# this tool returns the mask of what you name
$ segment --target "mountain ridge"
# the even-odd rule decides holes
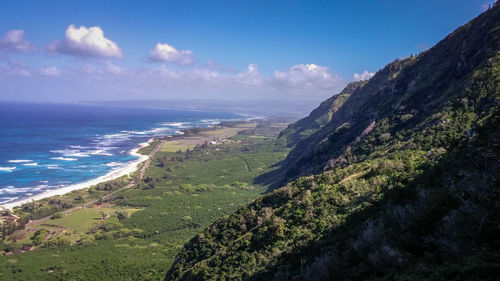
[[[404,59],[397,59],[383,68],[361,87],[356,88],[333,114],[329,122],[318,128],[313,114],[291,125],[288,129],[319,128],[314,133],[297,141],[282,166],[286,184],[229,216],[225,216],[188,242],[180,251],[173,266],[167,274],[166,280],[209,280],[213,279],[256,280],[494,280],[500,271],[498,256],[500,213],[498,208],[500,176],[500,6],[497,2],[493,7],[453,32],[426,52]],[[291,135],[285,132],[280,137]]]
[[[452,91],[453,89],[447,86],[454,83],[459,84],[458,80],[466,75],[471,75],[471,68],[476,67],[495,51],[499,49],[498,38],[498,29],[494,30],[485,29],[484,26],[498,26],[498,16],[485,17],[486,13],[479,16],[475,21],[485,18],[485,22],[474,25],[468,23],[460,27],[430,49],[418,55],[403,59],[398,59],[389,64],[379,71],[362,88],[355,90],[341,108],[332,116],[332,120],[308,139],[298,143],[296,149],[291,151],[285,162],[286,169],[295,168],[303,169],[300,164],[300,158],[310,158],[316,149],[324,157],[329,156],[317,145],[330,134],[344,124],[349,123],[350,127],[349,133],[354,134],[346,137],[354,141],[374,120],[384,118],[384,113],[392,114],[403,106],[405,101],[415,108],[402,108],[403,114],[412,114],[412,109],[420,113],[428,111],[436,106],[443,106],[442,98],[447,98],[448,93],[443,93],[442,88]],[[350,124],[354,121],[361,120],[366,121],[367,117],[371,120],[362,124]],[[287,175],[295,174],[301,175],[295,169]],[[322,170],[328,160],[323,160]],[[435,62],[435,57],[439,57],[439,63]],[[491,12],[498,9],[498,4]],[[474,43],[466,43],[468,39]],[[422,100],[422,93],[426,94]],[[447,81],[444,86],[442,81]],[[373,105],[379,105],[375,109]],[[488,40],[490,36],[495,37]],[[479,49],[474,49],[479,45]]]
[[[338,94],[331,97],[324,101],[306,117],[296,122],[291,124],[284,130],[280,134],[278,138],[280,140],[284,140],[287,144],[287,146],[291,147],[301,140],[309,136],[319,130],[331,120],[332,116],[344,103],[356,89],[363,86],[367,81],[360,81],[358,82],[351,82]]]

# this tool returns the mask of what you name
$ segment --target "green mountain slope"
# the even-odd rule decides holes
[[[287,146],[292,147],[299,141],[311,135],[316,132],[326,124],[331,121],[332,116],[344,103],[355,90],[361,87],[365,84],[366,81],[352,82],[348,84],[342,92],[324,101],[306,117],[296,122],[291,124],[279,134],[278,140],[286,142]]]
[[[284,167],[291,182],[234,213],[221,219],[187,243],[179,253],[167,276],[167,280],[463,280],[494,280],[500,272],[500,211],[499,207],[500,165],[500,4],[455,31],[429,50],[415,57],[395,61],[385,67],[364,85],[355,89],[327,123],[310,136],[299,141],[286,160]],[[308,128],[304,125],[294,124],[290,128]],[[309,119],[311,125],[316,118]]]
[[[415,57],[394,61],[382,69],[362,87],[355,90],[341,108],[334,113],[330,122],[314,134],[298,143],[285,162],[284,168],[289,178],[310,174],[351,161],[362,160],[349,158],[350,151],[358,148],[364,150],[357,152],[365,155],[371,152],[364,141],[374,128],[385,126],[385,132],[404,140],[410,138],[416,131],[424,132],[425,138],[433,139],[432,131],[426,130],[426,122],[435,114],[441,112],[459,100],[465,93],[476,70],[484,65],[499,49],[499,19],[497,7],[480,16],[476,19],[459,28],[429,50]],[[448,140],[435,140],[438,142],[421,144],[427,147],[440,146],[439,142]],[[398,119],[405,122],[394,122]],[[461,104],[455,107],[462,108]],[[464,127],[459,130],[468,129]]]

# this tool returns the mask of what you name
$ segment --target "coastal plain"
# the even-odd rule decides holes
[[[172,263],[179,248],[191,238],[219,218],[229,214],[262,195],[267,189],[266,181],[261,180],[261,176],[276,169],[273,165],[285,158],[288,148],[276,144],[276,137],[286,124],[261,121],[252,122],[238,122],[199,131],[186,130],[184,135],[155,140],[138,151],[142,154],[150,154],[152,161],[142,178],[138,180],[140,170],[127,176],[93,186],[87,189],[76,190],[66,194],[29,203],[13,210],[21,218],[31,218],[23,230],[16,230],[3,240],[1,245],[8,255],[0,256],[0,266],[5,269],[0,272],[0,280],[104,280],[161,280]],[[70,206],[77,208],[68,212]]]

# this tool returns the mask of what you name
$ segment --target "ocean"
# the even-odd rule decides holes
[[[135,148],[153,137],[178,134],[181,129],[193,127],[207,127],[221,121],[245,119],[245,116],[231,113],[139,108],[64,104],[20,103],[0,102],[0,205],[28,198],[47,191],[59,189],[98,178],[122,169],[138,158],[130,153]]]

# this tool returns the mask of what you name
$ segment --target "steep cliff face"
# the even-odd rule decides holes
[[[343,91],[337,95],[335,95],[324,101],[306,117],[296,122],[291,124],[284,130],[280,134],[278,139],[286,142],[287,146],[292,147],[297,144],[300,140],[304,139],[316,132],[331,121],[333,114],[339,109],[355,90],[361,87],[365,84],[364,80],[359,82],[353,82],[347,85]]]
[[[456,30],[432,48],[422,54],[390,63],[367,82],[352,88],[342,105],[332,113],[330,121],[323,125],[317,121],[337,99],[333,98],[318,108],[315,113],[291,126],[281,136],[293,142],[300,138],[284,164],[289,183],[227,217],[223,217],[184,246],[167,276],[167,280],[208,280],[212,279],[251,280],[494,280],[500,271],[498,256],[500,214],[499,203],[500,169],[500,4]],[[308,137],[289,137],[311,129],[317,130]]]
[[[477,70],[486,65],[499,49],[499,31],[498,6],[459,28],[429,50],[417,56],[394,61],[381,70],[362,87],[355,89],[347,100],[331,117],[331,121],[309,137],[300,141],[288,156],[284,169],[288,170],[287,177],[292,178],[320,171],[342,161],[348,151],[360,146],[360,141],[369,135],[368,133],[385,119],[389,119],[398,116],[406,120],[403,125],[394,124],[387,127],[387,132],[393,135],[400,133],[402,138],[408,138],[417,130],[421,132],[425,130],[425,123],[428,118],[450,106],[462,107],[454,103],[467,92]]]

